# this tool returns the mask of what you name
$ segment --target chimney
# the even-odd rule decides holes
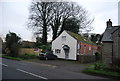
[[[112,23],[110,18],[109,21],[106,22],[107,26],[108,27],[112,27]]]

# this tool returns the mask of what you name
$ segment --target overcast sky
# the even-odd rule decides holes
[[[30,30],[28,30],[27,25],[28,18],[29,14],[29,10],[28,9],[30,5],[31,0],[0,0],[0,36],[2,36],[2,38],[6,36],[6,35],[10,30],[10,32],[14,32],[18,35],[24,40],[31,40],[33,39],[32,35],[32,31]],[[118,25],[118,1],[120,0],[74,0],[72,1],[77,1],[78,3],[79,4],[83,6],[88,12],[90,16],[90,17],[95,19],[93,23],[92,24],[93,28],[94,26],[94,31],[93,29],[92,33],[101,33],[99,34],[103,33],[106,27],[106,21],[109,19],[111,19],[113,23],[113,25]]]

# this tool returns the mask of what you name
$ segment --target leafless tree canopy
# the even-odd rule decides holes
[[[37,0],[33,0],[30,7],[30,13],[28,27],[33,29],[36,32],[42,34],[43,41],[46,42],[47,38],[47,32],[49,32],[51,28],[53,32],[53,39],[55,39],[64,29],[66,22],[66,20],[71,19],[75,19],[79,20],[78,25],[79,23],[79,30],[85,30],[85,29],[89,30],[90,24],[91,24],[93,20],[91,20],[88,18],[88,14],[86,10],[79,5],[74,2],[42,2],[38,0],[37,2]]]

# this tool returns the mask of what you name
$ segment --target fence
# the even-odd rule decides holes
[[[37,54],[41,53],[42,49],[36,48],[20,48],[19,50],[19,54],[26,54],[24,53],[30,54],[34,54],[39,55]]]

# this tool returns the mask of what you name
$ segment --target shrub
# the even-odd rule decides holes
[[[101,60],[101,53],[100,52],[96,52],[95,55],[96,61]]]
[[[119,72],[120,74],[120,66],[108,66],[110,67],[106,67],[105,70],[108,71]]]
[[[91,73],[97,75],[95,74],[107,76],[120,77],[120,73],[116,72],[109,71],[99,70],[95,70],[91,68],[87,68],[89,67],[86,68],[82,71],[86,73]]]
[[[97,70],[103,70],[107,67],[103,64],[98,62],[99,63],[95,63],[94,65],[94,69]]]
[[[18,36],[17,35],[17,34],[13,32],[10,32],[6,35],[5,42],[6,40],[5,47],[7,49],[6,53],[10,56],[13,57],[17,57],[18,56],[18,52],[20,47],[20,39],[22,39]]]
[[[26,59],[33,59],[37,58],[37,56],[33,54],[28,54],[26,53],[18,56],[21,58]]]
[[[47,51],[51,51],[51,45],[49,44],[45,45],[40,46],[40,48]]]
[[[120,67],[115,65],[113,66],[114,65],[110,66],[107,66],[99,62],[94,64],[94,69],[97,70],[102,70],[115,72],[119,72],[120,74]]]

